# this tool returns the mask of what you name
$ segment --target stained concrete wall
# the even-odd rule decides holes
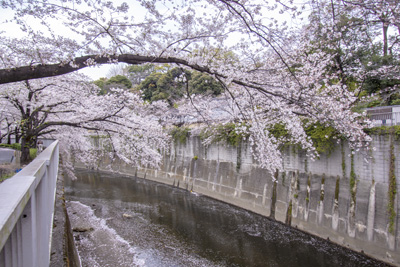
[[[351,152],[347,144],[341,144],[329,155],[321,155],[320,160],[312,161],[302,152],[293,147],[284,148],[284,169],[273,175],[259,167],[251,155],[249,147],[243,144],[239,148],[221,145],[212,145],[205,148],[198,137],[191,137],[183,144],[175,144],[169,152],[164,154],[163,164],[160,169],[138,168],[116,161],[110,166],[112,170],[126,174],[135,175],[197,192],[269,217],[323,238],[328,238],[334,242],[379,259],[400,266],[399,192],[394,197],[394,231],[389,231],[390,220],[388,211],[389,193],[390,146],[394,144],[394,155],[397,155],[394,166],[395,176],[400,178],[400,145],[398,141],[390,140],[390,136],[375,136],[372,145],[376,150],[371,152],[363,151],[357,152],[351,157]],[[355,174],[356,181],[352,198],[350,184],[350,174],[352,167]],[[100,166],[104,169],[110,162],[104,160]],[[397,193],[399,188],[399,180],[397,177]]]

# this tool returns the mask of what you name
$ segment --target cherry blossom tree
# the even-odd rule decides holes
[[[0,142],[4,142],[2,138],[6,138],[6,143],[11,145],[12,141],[12,137],[13,135],[15,139],[14,141],[19,144],[20,136],[20,128],[18,123],[15,122],[19,119],[19,114],[14,112],[16,111],[12,107],[11,103],[3,103],[0,107]]]
[[[338,28],[336,12],[337,7],[343,7],[346,1],[323,1],[332,21],[319,29],[324,34],[324,43],[312,37],[316,31],[315,27],[302,27],[295,29],[273,17],[273,13],[279,12],[299,21],[302,8],[289,1],[250,1],[213,0],[161,1],[140,0],[132,3],[130,8],[126,3],[114,5],[111,1],[94,0],[40,1],[36,0],[20,1],[2,0],[2,7],[15,13],[14,20],[24,32],[23,38],[13,38],[5,36],[0,41],[1,60],[0,75],[0,84],[61,75],[90,66],[120,62],[136,65],[147,63],[173,64],[211,75],[223,86],[229,115],[224,120],[249,125],[238,130],[247,132],[256,158],[262,166],[273,172],[282,166],[280,148],[283,141],[275,138],[269,132],[268,127],[281,122],[290,135],[290,141],[300,145],[312,155],[316,156],[311,139],[306,136],[303,123],[305,118],[311,123],[316,122],[335,127],[341,134],[350,140],[355,149],[369,142],[369,137],[362,131],[363,121],[359,114],[353,114],[350,109],[357,99],[355,95],[360,88],[360,84],[355,84],[355,88],[350,88],[347,72],[358,82],[370,71],[363,64],[347,65],[346,71],[340,54],[348,52],[337,48],[343,48],[342,34],[346,27]],[[214,103],[201,96],[188,96],[187,101],[192,105],[182,104],[180,112],[190,112],[206,119]],[[208,51],[233,51],[238,60],[231,60]],[[396,5],[392,13],[397,16],[398,11]],[[325,42],[333,37],[336,42]],[[384,73],[382,68],[374,71]],[[32,22],[41,22],[40,27]]]
[[[99,88],[80,75],[75,74],[51,78],[46,78],[2,85],[0,89],[0,96],[1,106],[9,106],[9,113],[19,114],[14,123],[20,125],[21,132],[22,162],[27,162],[29,154],[29,148],[36,146],[37,137],[60,139],[60,148],[65,157],[63,161],[65,165],[71,164],[71,156],[80,161],[89,164],[93,164],[99,156],[99,152],[106,153],[113,158],[118,157],[131,164],[148,164],[156,167],[161,158],[158,150],[168,149],[168,138],[157,121],[149,117],[148,106],[144,104],[139,96],[124,89],[113,89],[111,94],[99,95]],[[100,138],[102,142],[101,150],[96,149],[96,141]]]
[[[391,54],[398,52],[400,41],[398,34],[397,34],[390,40],[389,36],[390,36],[389,32],[391,28],[399,33],[400,29],[400,16],[399,12],[400,6],[400,1],[396,0],[391,0],[387,1],[381,0],[376,1],[370,0],[343,0],[343,4],[348,6],[348,8],[352,9],[352,13],[358,17],[363,19],[365,26],[371,27],[376,26],[382,30],[379,31],[382,38],[381,38],[383,46],[382,44],[383,55],[386,56],[390,53]]]
[[[363,90],[369,93],[380,93],[383,98],[387,98],[394,92],[398,91],[399,79],[399,45],[400,35],[398,29],[398,23],[400,12],[400,1],[395,0],[387,1],[368,1],[348,0],[334,1],[318,0],[312,5],[311,22],[306,28],[308,38],[313,41],[308,51],[316,51],[321,50],[333,55],[334,59],[327,68],[340,74],[340,79],[359,93]]]

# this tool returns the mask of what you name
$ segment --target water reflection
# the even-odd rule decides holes
[[[146,266],[333,266],[384,266],[384,264],[282,225],[266,218],[220,202],[179,189],[149,181],[93,172],[83,171],[78,174],[79,179],[75,181],[66,181],[66,193],[69,199],[76,200],[88,205],[96,207],[95,214],[102,218],[113,218],[106,221],[110,228],[114,228],[117,233],[132,244],[141,249],[146,256]],[[132,215],[132,220],[125,220],[120,214]]]

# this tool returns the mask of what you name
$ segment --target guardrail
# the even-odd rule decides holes
[[[389,126],[400,125],[400,106],[382,106],[384,107],[380,107],[368,108],[366,109],[368,117],[370,118],[373,124],[373,126]]]
[[[374,126],[391,126],[400,125],[400,112],[389,112],[385,113],[378,113],[371,115],[369,115],[370,119],[371,119]]]
[[[0,186],[0,266],[8,267],[11,266],[49,266],[50,260],[51,237],[52,233],[55,197],[59,158],[59,152],[58,141],[54,141],[47,149],[40,153],[36,159],[11,178],[3,182]]]

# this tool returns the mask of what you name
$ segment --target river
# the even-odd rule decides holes
[[[385,266],[385,264],[318,238],[289,227],[264,217],[192,192],[146,180],[106,173],[83,171],[77,173],[78,179],[74,181],[66,179],[65,190],[68,212],[74,232],[74,236],[83,266],[226,266]]]

